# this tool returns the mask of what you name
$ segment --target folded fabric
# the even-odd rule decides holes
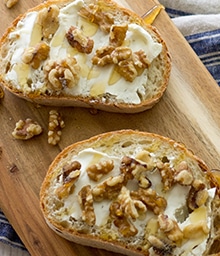
[[[4,243],[9,244],[14,247],[17,247],[21,249],[26,250],[26,249],[22,242],[13,228],[10,224],[1,210],[0,211],[0,241]]]
[[[214,78],[220,87],[220,21],[220,1],[218,0],[209,1],[205,0],[161,0],[160,2],[164,5],[169,16],[191,46],[200,59],[209,71]]]

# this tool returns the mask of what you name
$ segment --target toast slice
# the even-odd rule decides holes
[[[170,57],[165,43],[156,28],[145,23],[143,19],[131,11],[122,7],[110,0],[57,0],[47,1],[19,16],[6,31],[0,41],[0,82],[13,93],[20,97],[40,104],[58,106],[73,106],[94,108],[112,112],[134,113],[143,111],[152,107],[159,101],[167,88],[171,67]]]
[[[205,163],[184,146],[168,138],[155,134],[131,130],[123,130],[105,133],[71,145],[64,149],[54,160],[50,166],[42,185],[40,193],[40,206],[45,219],[50,228],[59,235],[71,241],[84,245],[103,249],[128,255],[186,255],[219,255],[220,251],[219,242],[219,199],[216,188],[212,185],[214,178]]]

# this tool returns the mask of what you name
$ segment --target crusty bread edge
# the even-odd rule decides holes
[[[162,38],[157,28],[145,23],[144,20],[135,13],[130,10],[125,8],[121,6],[117,3],[110,0],[105,0],[105,5],[112,5],[113,8],[118,9],[120,8],[121,12],[129,15],[132,21],[138,23],[143,27],[153,36],[157,38],[158,42],[162,44],[162,51],[159,55],[166,60],[164,63],[165,64],[164,68],[166,71],[164,74],[160,88],[160,91],[152,98],[144,101],[138,104],[132,104],[112,102],[107,103],[102,101],[101,99],[96,98],[76,96],[77,97],[65,96],[51,96],[39,95],[31,94],[25,95],[20,91],[11,86],[6,82],[0,73],[0,81],[4,87],[8,89],[12,93],[19,97],[37,104],[52,106],[71,106],[78,107],[93,108],[102,110],[110,112],[125,113],[137,113],[142,112],[151,108],[157,103],[159,102],[167,88],[169,81],[171,70],[171,58],[167,46],[165,42]],[[23,14],[18,16],[12,23],[10,27],[5,32],[0,40],[0,49],[7,38],[8,34],[13,31],[19,20],[26,16],[27,13],[31,11],[38,11],[53,4],[62,5],[71,1],[67,0],[50,0],[52,1],[47,1],[35,7],[30,9]],[[89,0],[85,0],[86,3]]]
[[[46,222],[50,228],[58,234],[66,239],[79,244],[98,248],[133,256],[148,255],[150,254],[148,252],[144,253],[134,249],[128,248],[126,244],[123,246],[121,242],[112,241],[110,242],[106,242],[96,237],[89,235],[80,234],[73,230],[66,229],[64,228],[52,219],[48,218],[48,213],[44,206],[44,198],[45,192],[49,184],[50,177],[53,173],[53,169],[60,163],[61,159],[69,154],[76,154],[83,149],[92,146],[94,142],[104,139],[104,140],[109,139],[113,137],[119,137],[125,135],[130,136],[128,135],[136,134],[136,135],[149,138],[150,137],[159,139],[173,146],[177,149],[184,151],[185,154],[196,161],[201,169],[206,175],[209,171],[208,167],[203,160],[196,156],[193,152],[186,148],[185,144],[177,143],[176,141],[158,134],[144,132],[137,130],[124,129],[124,130],[108,132],[96,135],[88,139],[81,141],[75,143],[67,147],[59,154],[57,156],[51,164],[49,168],[47,173],[47,177],[42,184],[40,192],[40,207]],[[210,182],[207,174],[208,183]]]

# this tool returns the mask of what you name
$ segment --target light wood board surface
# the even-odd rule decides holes
[[[156,20],[154,24],[159,30],[166,42],[172,57],[172,71],[169,86],[161,101],[152,109],[139,114],[122,114],[108,113],[100,111],[96,114],[92,114],[88,109],[72,108],[56,108],[64,116],[65,126],[63,130],[61,142],[56,146],[50,146],[47,142],[47,136],[48,114],[52,107],[37,106],[16,97],[6,92],[4,99],[0,103],[0,122],[1,126],[0,143],[0,206],[32,255],[56,256],[71,255],[81,256],[98,255],[112,255],[112,253],[85,247],[68,242],[58,236],[48,228],[42,216],[39,206],[39,190],[49,165],[54,158],[63,148],[77,141],[82,140],[103,132],[127,128],[157,133],[169,137],[183,143],[197,155],[202,158],[210,168],[220,168],[220,89],[206,69],[164,11],[162,11]],[[43,134],[28,141],[20,141],[13,139],[11,134],[17,121],[28,117],[34,119],[41,124],[44,130]],[[1,18],[0,35],[17,15],[41,2],[37,0],[21,1],[11,9],[7,9],[2,0],[0,12]],[[154,3],[150,0],[117,0],[123,5],[132,9],[140,15],[144,14]]]

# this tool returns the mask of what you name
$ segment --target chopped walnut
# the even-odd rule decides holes
[[[65,125],[63,120],[62,119],[61,115],[55,110],[51,110],[49,113],[49,117],[48,132],[48,143],[52,145],[55,145],[60,141],[62,132],[61,130],[63,129]]]
[[[119,195],[116,200],[112,202],[109,209],[110,212],[110,216],[113,220],[114,225],[118,228],[118,230],[123,236],[128,237],[136,235],[138,231],[135,226],[131,223],[131,219],[137,219],[140,213],[139,211],[144,212],[146,212],[146,208],[144,204],[140,201],[134,200],[131,199],[129,190],[125,187],[122,187],[121,191]]]
[[[161,256],[169,256],[173,255],[173,251],[175,247],[170,241],[166,241],[156,237],[157,236],[150,235],[148,238],[148,240],[156,254],[156,255]]]
[[[183,238],[183,233],[181,229],[179,227],[176,221],[169,218],[168,217],[168,216],[164,214],[160,214],[158,217],[159,226],[160,228],[172,242],[178,243],[178,244],[182,242]]]
[[[42,128],[37,122],[32,120],[33,119],[28,118],[25,120],[19,120],[16,124],[16,126],[12,134],[14,138],[23,140],[27,140],[33,137],[42,133]]]
[[[52,36],[57,30],[59,26],[59,21],[58,17],[59,13],[59,9],[58,6],[54,5],[51,5],[50,7],[42,9],[39,13],[38,16],[37,22],[42,28],[41,30],[43,34],[43,37],[48,38],[52,37]]]
[[[57,188],[55,192],[59,199],[61,199],[68,196],[73,190],[75,182],[77,181],[80,175],[81,164],[77,161],[73,161],[72,163],[68,164],[63,167],[62,172],[57,178],[59,180],[61,177],[61,181],[62,185],[61,186]]]
[[[128,47],[117,47],[113,52],[112,50],[111,57],[114,64],[117,64],[121,62],[130,58],[132,54],[132,50]]]
[[[119,62],[117,67],[117,71],[121,76],[125,78],[126,81],[132,82],[138,75],[138,73],[136,69],[132,60],[130,59],[126,60],[124,60]]]
[[[126,218],[131,218],[134,220],[135,220],[141,215],[147,211],[146,205],[142,202],[142,201],[131,198],[130,194],[130,190],[129,190],[124,186],[123,186],[116,200],[120,205],[119,211],[121,211]]]
[[[170,167],[170,166],[169,162],[164,162],[166,163],[160,162],[158,162],[157,165],[157,167],[160,173],[164,191],[168,191],[174,184],[175,183],[174,180],[174,169]]]
[[[82,30],[79,29],[73,26],[72,25],[66,34],[66,37],[70,45],[78,50],[79,52],[89,54],[92,52],[94,44],[94,41],[91,39],[87,37],[83,34]]]
[[[85,186],[79,191],[78,196],[79,203],[82,210],[82,220],[88,224],[89,225],[94,225],[96,221],[96,218],[93,205],[93,199],[91,187],[92,186],[89,185]]]
[[[108,178],[104,181],[95,186],[92,190],[93,197],[95,201],[101,201],[104,199],[113,199],[117,196],[121,189],[124,184],[124,177],[123,175],[119,175],[119,176],[110,177]]]
[[[100,5],[96,4],[90,4],[89,6],[81,8],[79,11],[79,15],[83,17],[93,23],[97,24],[103,32],[107,33],[111,32],[110,31],[111,26],[114,24],[114,18],[112,14],[108,12],[105,11]]]
[[[150,63],[149,59],[147,58],[146,53],[142,50],[138,50],[140,51],[134,52],[134,54],[132,56],[133,61],[134,65],[136,68],[136,69],[140,68],[138,69],[144,69],[149,67]]]
[[[189,210],[193,210],[192,211],[198,208],[204,204],[205,204],[208,198],[208,192],[206,188],[206,186],[202,181],[198,180],[194,180],[192,184],[192,186],[189,192],[187,200],[187,203]]]
[[[147,168],[147,165],[136,160],[136,159],[126,156],[125,155],[122,159],[120,167],[120,171],[123,175],[124,174],[126,182],[135,178],[136,178],[138,181],[140,177]]]
[[[206,222],[204,221],[199,221],[199,222],[191,224],[188,225],[183,228],[183,233],[185,238],[190,239],[201,237],[202,237],[209,234],[209,229]]]
[[[155,167],[155,165],[153,161],[153,158],[151,157],[149,152],[145,150],[142,150],[144,151],[140,151],[136,156],[135,159],[139,160],[147,164],[147,170],[153,170]]]
[[[131,191],[131,198],[137,200],[141,201],[146,205],[147,209],[151,210],[156,215],[160,215],[158,214],[163,213],[167,206],[167,202],[166,199],[158,195],[155,190],[151,189],[152,188],[144,189],[140,188],[136,191]]]
[[[95,181],[99,181],[103,176],[103,175],[107,174],[112,171],[114,167],[114,164],[113,160],[104,160],[100,162],[89,166],[86,170],[88,175],[90,178],[91,179]]]
[[[120,25],[112,25],[110,31],[110,35],[109,39],[110,45],[112,45],[116,47],[121,46],[123,43],[125,39],[128,28],[128,25],[127,24],[124,24]]]
[[[7,8],[9,8],[9,9],[13,7],[18,1],[19,0],[4,0],[4,2]]]
[[[79,78],[80,78],[79,73],[80,69],[75,58],[68,57],[65,59],[57,61],[53,60],[49,60],[45,65],[44,67],[44,71],[46,75],[46,79],[48,80],[48,85],[47,83],[48,88],[54,90],[55,92],[59,92],[66,87],[71,88],[78,84]]]
[[[41,61],[46,60],[49,54],[50,49],[49,45],[44,42],[41,42],[39,43],[33,47],[30,47],[25,50],[22,56],[22,61],[26,64],[30,64],[32,68],[36,69],[39,68]]]
[[[152,184],[150,180],[147,176],[141,175],[138,180],[139,187],[146,189],[146,188],[150,188]]]
[[[175,180],[178,183],[182,185],[191,185],[194,179],[192,172],[189,167],[186,161],[182,161],[177,167],[176,169]]]
[[[94,55],[92,59],[92,63],[95,65],[101,66],[105,66],[107,64],[113,63],[112,59],[111,54],[114,50],[114,47],[112,46],[104,46],[96,50],[96,54]]]

